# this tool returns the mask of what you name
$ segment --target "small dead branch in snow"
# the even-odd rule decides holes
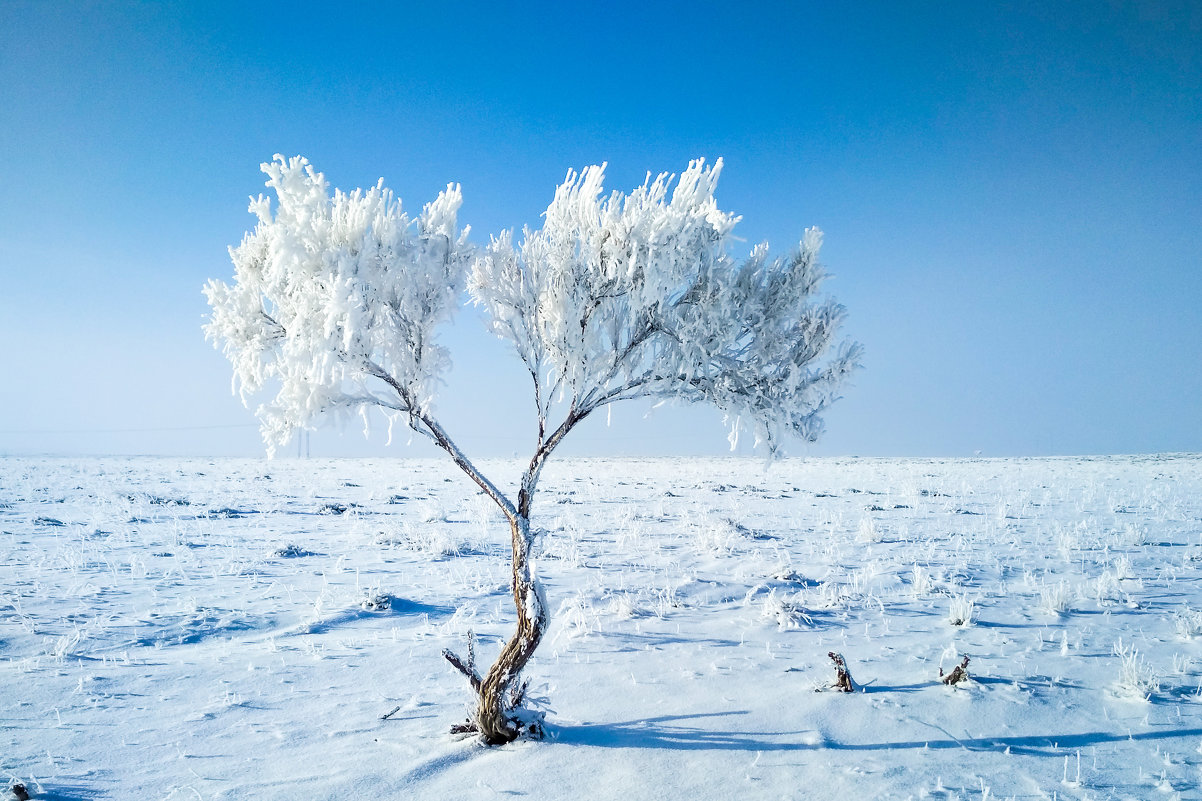
[[[393,707],[393,709],[379,718],[382,720],[387,720],[391,718],[395,714],[400,711],[402,707],[400,705]]]
[[[467,657],[466,662],[448,648],[442,651],[444,657],[450,664],[467,677],[473,688],[478,694],[482,680],[475,668],[475,639],[474,632],[469,629],[467,633]]]
[[[967,668],[970,659],[966,655],[960,665],[955,666],[949,674],[945,675],[941,666],[939,670],[939,675],[942,681],[946,685],[953,685],[969,679],[969,675]]]
[[[479,728],[476,723],[469,720],[463,723],[451,725],[450,733],[456,735],[479,733]]]
[[[834,663],[836,671],[836,676],[835,681],[830,687],[841,692],[855,692],[855,686],[844,658],[841,654],[832,651],[827,653]]]

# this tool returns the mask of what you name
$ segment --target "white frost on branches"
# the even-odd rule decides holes
[[[788,257],[771,259],[763,244],[741,263],[730,257],[731,231],[740,218],[719,209],[713,195],[723,162],[710,167],[697,159],[676,179],[664,173],[629,194],[603,194],[604,165],[569,173],[547,210],[541,230],[524,229],[522,243],[515,245],[510,232],[495,237],[474,264],[468,287],[476,303],[486,308],[493,332],[511,341],[533,380],[542,446],[555,447],[555,435],[544,434],[553,406],[562,399],[568,407],[557,434],[602,406],[627,398],[644,397],[711,402],[727,413],[733,447],[746,423],[753,425],[757,440],[775,454],[788,432],[811,442],[821,433],[820,413],[836,398],[839,387],[857,365],[861,348],[852,342],[832,342],[845,313],[842,305],[815,296],[826,274],[817,262],[822,232],[808,228],[798,248]]]
[[[439,377],[449,368],[449,356],[435,340],[435,329],[457,311],[473,251],[456,224],[462,197],[458,185],[450,185],[412,221],[382,180],[369,190],[330,194],[326,179],[299,156],[287,160],[277,154],[273,162],[260,165],[278,199],[275,209],[268,198],[251,199],[250,210],[260,222],[230,253],[236,271],[233,286],[210,280],[204,290],[213,311],[205,330],[207,338],[220,345],[234,366],[234,387],[243,400],[278,380],[278,394],[257,410],[269,452],[288,441],[296,428],[309,426],[323,412],[365,411],[370,405],[410,416],[428,414]]]
[[[493,332],[511,341],[532,377],[540,433],[531,478],[570,428],[599,408],[633,397],[711,402],[728,414],[732,445],[747,426],[775,454],[788,434],[812,441],[822,432],[820,416],[859,361],[859,345],[834,341],[845,309],[817,292],[826,276],[817,259],[822,233],[811,227],[789,256],[772,258],[761,244],[743,261],[729,255],[736,215],[720,210],[713,196],[722,165],[695,161],[677,178],[662,173],[627,195],[603,192],[604,165],[570,173],[556,192],[540,230],[525,229],[520,244],[506,231],[477,254],[456,222],[462,194],[453,184],[412,221],[382,181],[367,191],[334,192],[305,159],[277,157],[263,168],[278,203],[261,196],[250,203],[259,225],[230,251],[236,272],[233,285],[211,280],[204,290],[214,311],[205,331],[234,364],[234,386],[245,401],[270,384],[279,392],[257,411],[271,451],[323,413],[363,412],[372,405],[399,416],[459,459],[461,455],[430,413],[435,390],[450,358],[436,340],[436,328],[456,312],[466,283],[474,301],[485,308]]]

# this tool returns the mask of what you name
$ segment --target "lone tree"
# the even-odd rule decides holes
[[[845,309],[817,293],[825,275],[817,260],[822,233],[811,227],[789,257],[770,259],[763,244],[739,262],[727,252],[738,217],[718,209],[713,195],[722,164],[694,161],[677,179],[664,173],[628,194],[603,195],[604,165],[569,173],[547,209],[540,230],[525,228],[519,244],[505,231],[480,250],[471,246],[457,223],[460,188],[451,184],[412,221],[382,181],[368,191],[334,192],[303,157],[261,165],[279,203],[260,197],[249,206],[260,222],[230,253],[236,270],[233,285],[211,280],[204,289],[213,312],[204,332],[234,364],[234,386],[244,401],[269,385],[279,387],[274,399],[257,409],[269,454],[324,413],[361,413],[377,408],[432,440],[494,501],[510,525],[512,545],[512,587],[518,627],[484,676],[450,651],[446,658],[469,678],[479,700],[469,727],[492,745],[514,740],[524,728],[518,677],[540,643],[548,624],[547,606],[530,561],[536,535],[529,518],[541,471],[554,450],[577,424],[607,405],[636,397],[710,402],[726,412],[732,446],[747,428],[774,456],[788,435],[814,441],[821,431],[820,415],[858,364],[859,345],[833,342]],[[465,456],[436,418],[433,398],[450,360],[435,334],[460,306],[464,287],[486,312],[492,332],[512,343],[531,380],[538,440],[512,500]]]

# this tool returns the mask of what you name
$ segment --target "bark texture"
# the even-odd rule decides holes
[[[512,572],[513,596],[517,613],[517,628],[481,681],[478,689],[479,703],[475,722],[484,741],[489,744],[502,744],[516,739],[522,732],[523,722],[514,716],[514,691],[521,673],[540,643],[548,625],[542,590],[530,566],[531,537],[528,518],[519,514],[510,519],[513,550]]]
[[[466,661],[449,650],[443,652],[448,662],[467,677],[477,696],[477,708],[471,720],[452,728],[452,733],[478,733],[487,745],[499,745],[513,741],[525,732],[540,734],[538,722],[522,715],[520,708],[524,695],[524,687],[519,681],[521,673],[537,648],[546,630],[548,620],[543,592],[530,563],[532,539],[527,516],[513,515],[510,519],[513,553],[512,567],[513,596],[517,613],[517,628],[485,675],[481,677],[475,669],[473,649],[469,638],[469,655]]]

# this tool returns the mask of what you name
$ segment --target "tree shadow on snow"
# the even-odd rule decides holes
[[[549,727],[549,739],[560,744],[608,748],[637,748],[687,750],[788,750],[813,747],[800,742],[794,743],[775,741],[766,738],[789,738],[797,740],[813,732],[802,731],[757,733],[730,731],[715,731],[678,724],[683,721],[730,717],[750,714],[744,710],[688,715],[670,715],[633,721]]]
[[[958,738],[945,730],[939,729],[945,738],[873,743],[844,743],[826,740],[812,730],[748,732],[744,731],[716,731],[702,727],[682,725],[686,721],[747,715],[747,710],[689,715],[673,715],[615,723],[549,726],[549,739],[557,744],[599,748],[636,748],[682,750],[800,751],[835,750],[862,751],[923,750],[955,750],[1007,752],[1031,756],[1063,757],[1066,750],[1114,742],[1167,740],[1177,738],[1195,738],[1202,735],[1202,728],[1171,729],[1131,734],[1102,731],[1018,736]]]

